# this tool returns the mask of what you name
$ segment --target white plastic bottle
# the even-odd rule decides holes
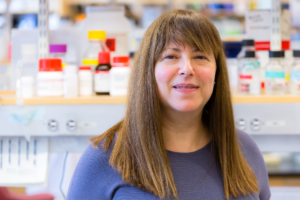
[[[79,68],[79,72],[78,76],[79,82],[79,95],[82,96],[91,96],[93,93],[93,73],[91,71],[91,67],[89,66],[82,66],[80,67]]]
[[[125,57],[114,57],[113,59],[113,63],[112,68],[110,71],[110,95],[113,96],[118,96],[127,95],[127,91],[129,79],[130,72],[129,63],[129,57],[127,56],[123,56]]]
[[[294,50],[293,53],[294,59],[294,63],[292,64],[291,71],[290,82],[289,87],[291,95],[292,94],[299,95],[300,93],[300,50]]]
[[[285,70],[283,65],[282,64],[281,60],[284,56],[284,51],[270,51],[269,54],[270,61],[266,67],[265,72],[265,93],[273,95],[274,94],[281,95],[285,94],[286,90]]]
[[[246,51],[244,55],[244,57],[241,61],[241,67],[239,71],[239,92],[240,94],[244,94],[259,95],[261,91],[260,70],[259,65],[256,59],[255,58],[255,52],[253,51]]]
[[[44,59],[40,59],[39,64],[39,71],[37,77],[37,95],[43,97],[50,96],[48,97],[55,96],[62,96],[63,94],[63,79],[62,64],[61,59],[51,58],[48,58]]]
[[[64,72],[64,97],[77,97],[78,95],[78,83],[77,66],[75,65],[66,65],[63,70]]]

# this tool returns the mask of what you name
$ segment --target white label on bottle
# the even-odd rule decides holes
[[[109,79],[110,79],[109,75],[109,71],[95,71],[95,91],[98,92],[109,92],[110,88],[110,83]]]
[[[42,79],[38,79],[37,88],[38,86],[38,96],[59,96],[63,94],[63,80],[61,79],[46,79],[48,80]]]

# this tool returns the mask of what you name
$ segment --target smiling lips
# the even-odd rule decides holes
[[[200,87],[193,84],[175,84],[177,85],[173,86],[174,89],[179,92],[187,93],[195,91]]]

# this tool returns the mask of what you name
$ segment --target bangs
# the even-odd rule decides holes
[[[218,32],[214,26],[209,20],[202,16],[196,15],[192,12],[187,15],[186,10],[184,14],[179,12],[175,15],[173,15],[169,18],[162,19],[162,25],[160,30],[158,33],[158,37],[162,36],[165,38],[159,41],[164,42],[163,48],[161,50],[160,54],[168,47],[170,43],[174,43],[174,44],[183,46],[188,45],[201,51],[207,54],[213,53],[216,59],[219,53],[220,46],[217,45],[218,39],[215,38]]]

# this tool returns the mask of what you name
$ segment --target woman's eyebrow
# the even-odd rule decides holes
[[[205,53],[197,48],[195,48],[194,47],[193,52],[198,52]]]
[[[182,51],[178,48],[173,47],[175,48],[173,48],[171,47],[166,49],[170,49],[176,52],[180,52]]]

